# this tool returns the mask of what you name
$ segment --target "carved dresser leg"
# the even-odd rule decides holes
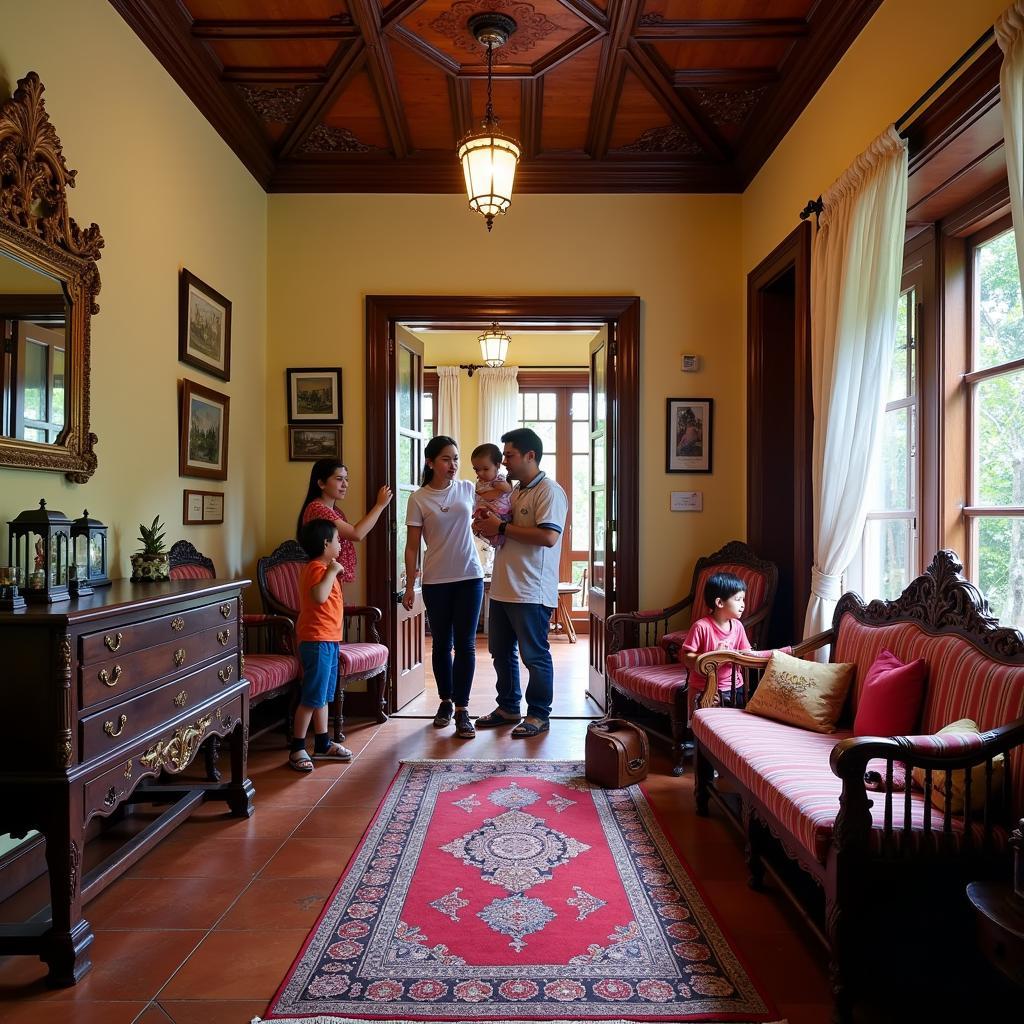
[[[212,736],[207,740],[203,746],[206,773],[207,777],[210,781],[219,782],[222,777],[218,766],[218,762],[220,750],[220,738],[217,736]]]

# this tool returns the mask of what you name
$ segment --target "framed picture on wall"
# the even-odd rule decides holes
[[[668,398],[667,406],[666,473],[710,473],[712,466],[712,398]]]
[[[286,373],[288,412],[288,423],[293,424],[339,424],[343,422],[341,391],[342,369],[336,368],[287,368]]]
[[[231,302],[186,269],[182,269],[179,278],[179,360],[226,381],[230,380],[231,334]]]
[[[216,492],[184,489],[183,494],[183,525],[220,524],[224,523],[224,492]]]
[[[318,427],[300,427],[290,426],[288,430],[289,436],[289,461],[314,461],[324,458],[341,458],[342,445],[341,438],[342,426]]]
[[[227,480],[228,439],[230,398],[185,378],[181,387],[180,431],[179,446],[179,475],[185,477],[200,477],[218,480]]]

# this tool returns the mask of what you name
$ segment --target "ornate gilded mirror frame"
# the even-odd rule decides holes
[[[73,482],[85,483],[97,468],[96,435],[90,432],[90,318],[100,311],[95,299],[101,287],[97,264],[104,242],[96,223],[82,230],[68,213],[67,189],[75,186],[76,171],[68,169],[57,133],[47,114],[42,96],[44,89],[37,73],[31,72],[20,80],[14,95],[0,106],[0,250],[61,282],[68,304],[67,327],[67,372],[69,383],[65,425],[54,445],[0,436],[0,466],[61,471]]]

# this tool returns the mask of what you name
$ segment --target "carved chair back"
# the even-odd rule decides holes
[[[287,540],[277,547],[271,555],[260,558],[257,563],[257,582],[264,605],[268,612],[274,612],[296,619],[299,613],[299,577],[302,569],[308,560],[306,553],[295,540]]]
[[[183,540],[178,540],[172,546],[169,553],[169,575],[171,580],[196,579],[212,579],[217,577],[213,561],[198,551],[190,542]]]

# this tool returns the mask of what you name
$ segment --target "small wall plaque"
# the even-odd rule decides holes
[[[224,522],[224,494],[220,492],[210,492],[185,489],[183,493],[183,525],[220,524]]]
[[[670,507],[671,511],[702,511],[702,492],[696,491],[692,492],[676,491],[671,492]]]

